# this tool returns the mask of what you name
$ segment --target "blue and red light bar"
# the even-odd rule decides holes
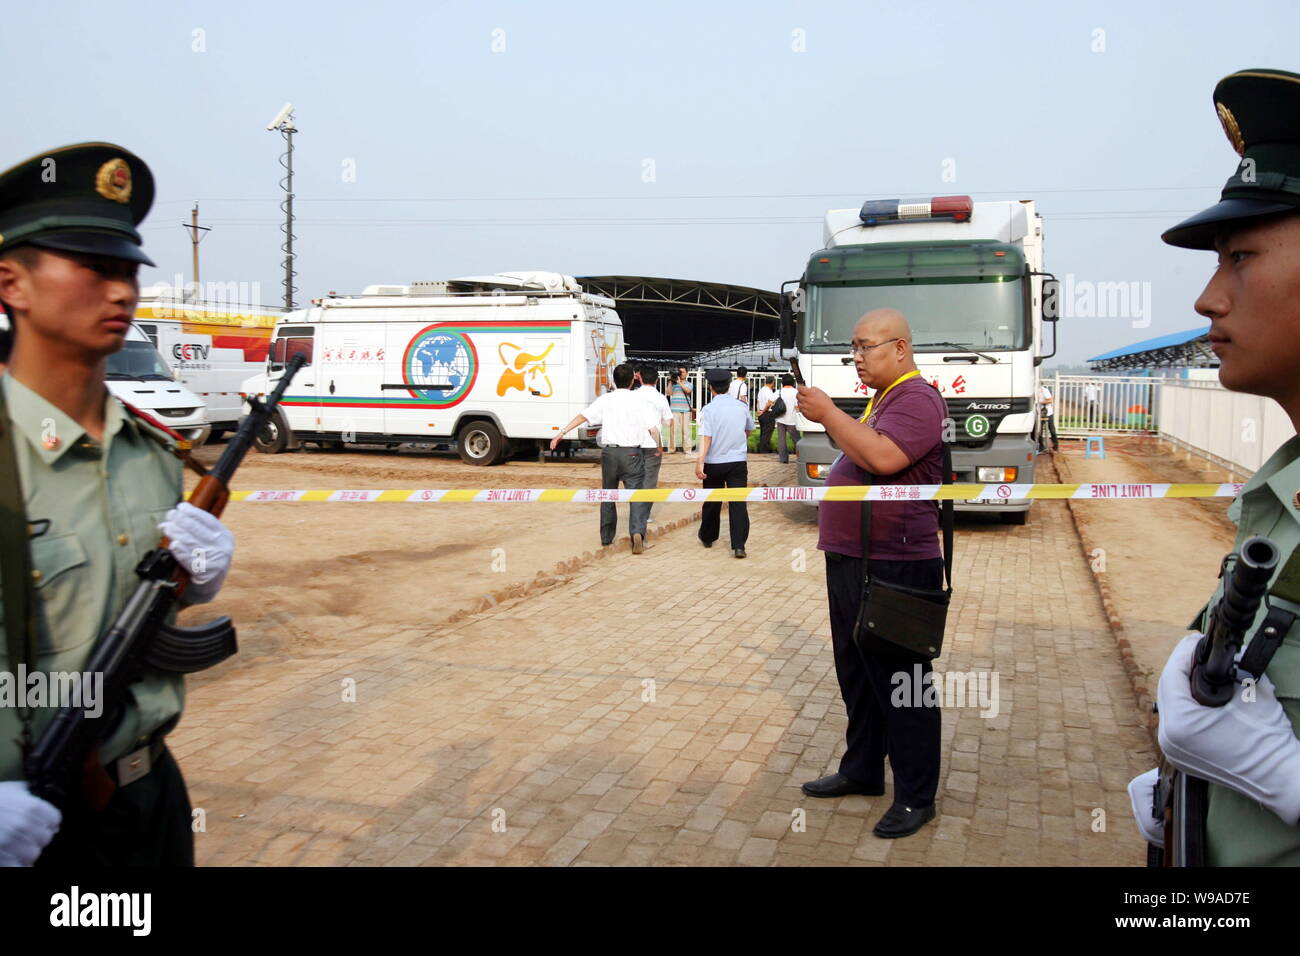
[[[972,218],[973,204],[970,196],[947,196],[916,200],[901,200],[897,199],[868,201],[863,204],[859,217],[865,226],[872,226],[893,222],[916,221],[940,221],[967,222]]]

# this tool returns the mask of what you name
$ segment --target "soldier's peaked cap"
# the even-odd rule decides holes
[[[1231,74],[1220,81],[1214,91],[1214,106],[1229,141],[1240,157],[1235,172],[1223,188],[1220,202],[1167,230],[1161,237],[1167,244],[1194,249],[1212,249],[1217,231],[1236,221],[1300,210],[1300,75],[1279,70],[1253,69]]]
[[[142,240],[135,227],[145,218],[154,200],[154,181],[148,166],[130,151],[111,143],[93,142],[62,147],[39,154],[0,173],[0,253],[17,246],[31,245],[58,250],[94,254],[154,265],[141,248]]]

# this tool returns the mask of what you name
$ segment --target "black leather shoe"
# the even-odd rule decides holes
[[[888,839],[906,837],[916,832],[926,823],[934,819],[936,813],[934,805],[921,808],[912,808],[899,803],[894,803],[872,830],[878,838]]]
[[[860,785],[849,778],[839,773],[834,773],[825,777],[805,783],[801,787],[802,792],[810,797],[827,798],[858,794],[870,796],[878,796],[884,793],[884,786],[870,787]]]
[[[738,548],[733,550],[734,557],[742,559],[746,557],[746,551],[742,548]]]
[[[713,541],[707,541],[700,539],[702,545],[706,548],[711,548],[713,544]]]

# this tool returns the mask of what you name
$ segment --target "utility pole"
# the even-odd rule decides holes
[[[199,244],[207,231],[210,231],[210,227],[201,227],[198,223],[198,203],[196,199],[191,214],[191,220],[189,224],[182,223],[183,227],[187,229],[190,233],[192,245],[192,268],[194,297],[196,301],[202,298],[201,293],[199,259]]]

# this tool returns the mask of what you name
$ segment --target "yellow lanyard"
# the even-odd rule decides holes
[[[872,396],[868,402],[864,413],[859,420],[862,423],[866,423],[870,417],[875,401],[878,398],[883,401],[884,397],[897,385],[913,377],[919,376],[920,371],[915,369],[902,375],[887,387],[884,391]]]

